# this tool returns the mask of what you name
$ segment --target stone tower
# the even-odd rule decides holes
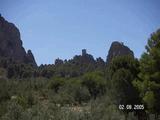
[[[86,55],[87,54],[87,50],[86,49],[82,49],[82,56]]]

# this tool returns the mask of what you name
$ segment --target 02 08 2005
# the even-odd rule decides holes
[[[144,110],[144,105],[143,104],[135,105],[128,105],[130,104],[126,105],[121,105],[123,104],[119,105],[119,109],[122,110]]]
[[[134,110],[144,110],[144,105],[142,104],[140,105],[134,105]]]

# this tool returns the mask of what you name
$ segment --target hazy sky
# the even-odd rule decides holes
[[[106,58],[110,45],[114,41],[122,41],[126,45],[130,47],[134,52],[136,57],[140,57],[140,56],[145,49],[143,49],[151,33],[160,27],[160,0],[0,0],[0,13],[10,22],[14,23],[19,29],[21,33],[21,38],[24,46],[26,50],[31,49],[33,53],[38,64],[45,63],[53,63],[56,58],[68,59],[72,57],[77,54],[81,54],[81,49],[86,48],[88,53],[92,54],[95,58],[98,57]]]

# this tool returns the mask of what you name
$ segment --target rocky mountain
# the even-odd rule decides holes
[[[122,43],[121,43],[117,41],[116,41],[112,43],[108,53],[107,60],[107,64],[109,64],[114,57],[119,56],[129,55],[133,57],[134,57],[134,54],[132,50],[129,49],[131,48],[129,48]]]
[[[37,66],[36,62],[34,58],[34,55],[33,55],[31,50],[28,50],[25,56],[25,60],[24,58],[25,62],[25,63],[29,63],[33,65],[33,66]]]
[[[25,50],[26,49],[24,49],[22,41],[20,37],[20,33],[17,27],[12,23],[10,23],[7,21],[0,15],[0,57],[10,58],[17,62],[27,63],[28,64],[32,64],[33,66],[37,66],[36,62],[35,61],[34,57],[31,51],[32,50],[28,50],[27,54]]]
[[[88,54],[86,49],[82,49],[82,51],[81,55],[76,55],[72,58],[68,60],[64,60],[64,62],[61,58],[60,60],[59,58],[55,60],[54,64],[50,65],[41,65],[40,68],[45,68],[46,71],[44,71],[45,73],[49,73],[47,75],[47,77],[50,77],[54,74],[60,76],[61,77],[75,77],[83,75],[88,72],[92,72],[96,70],[97,70],[101,71],[105,69],[105,64],[104,60],[100,57],[96,59],[94,59],[94,57],[90,54]],[[50,74],[51,73],[49,72],[53,70],[55,72],[52,72],[53,74]],[[44,76],[45,78],[46,74],[43,74],[44,75],[43,78]],[[52,69],[49,71],[46,70],[50,70],[48,69]]]

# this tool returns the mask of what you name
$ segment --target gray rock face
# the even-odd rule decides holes
[[[16,61],[19,62],[24,62],[28,61],[25,59],[29,59],[29,61],[28,63],[34,64],[32,65],[36,66],[36,61],[35,63],[34,57],[31,51],[30,50],[27,54],[25,50],[26,49],[24,49],[22,44],[23,44],[21,39],[20,37],[20,33],[17,27],[12,23],[10,23],[7,21],[0,15],[0,57],[4,57],[11,58]]]
[[[28,50],[26,55],[25,58],[25,63],[27,63],[31,64],[36,67],[37,65],[35,61],[35,59],[33,55],[31,50]]]
[[[129,55],[133,57],[134,57],[134,54],[132,50],[131,50],[126,46],[124,44],[117,41],[116,41],[112,43],[108,53],[107,60],[107,64],[109,64],[114,57],[119,56]]]

